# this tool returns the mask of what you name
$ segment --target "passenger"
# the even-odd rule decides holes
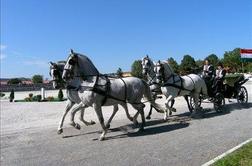
[[[217,67],[215,79],[214,78],[214,83],[215,93],[220,92],[223,84],[224,79],[226,74],[226,70],[223,68],[223,64],[220,62],[219,62]]]
[[[211,93],[213,93],[212,91],[212,87],[214,79],[214,68],[213,66],[207,58],[205,61],[205,63],[203,67],[203,79],[205,80],[207,87],[209,96],[210,96],[214,95]]]

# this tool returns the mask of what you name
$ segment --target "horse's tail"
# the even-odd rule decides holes
[[[163,113],[164,113],[165,108],[163,107],[159,104],[155,103],[155,100],[153,96],[152,95],[149,85],[143,80],[142,81],[144,85],[144,89],[145,87],[144,92],[144,96],[146,100],[147,98],[147,101],[149,101],[153,107],[157,109],[158,112]]]

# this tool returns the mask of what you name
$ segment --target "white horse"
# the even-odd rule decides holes
[[[155,66],[154,68],[155,74],[156,72],[157,82],[161,85],[161,89],[162,93],[166,96],[166,100],[165,104],[167,109],[171,112],[173,108],[169,107],[169,102],[175,98],[175,97],[188,95],[192,97],[194,101],[195,105],[195,111],[197,112],[199,109],[199,95],[203,93],[203,96],[208,96],[207,92],[207,88],[204,80],[199,76],[195,74],[190,74],[182,77],[174,73],[172,68],[170,67],[168,63],[158,61]],[[168,118],[167,110],[165,110],[164,119]]]
[[[79,104],[81,101],[80,97],[78,96],[78,92],[76,89],[72,88],[70,88],[71,86],[71,81],[67,86],[66,83],[62,78],[62,75],[64,67],[66,62],[64,61],[60,61],[56,63],[50,62],[50,71],[49,73],[52,78],[53,87],[56,89],[63,88],[67,87],[66,88],[67,100],[67,104],[63,115],[60,121],[57,133],[60,134],[63,132],[63,125],[65,117],[69,111],[75,104]],[[81,108],[81,113],[79,118],[86,126],[95,124],[95,122],[91,120],[90,122],[84,120],[84,112],[85,108]],[[80,129],[80,126],[74,126],[79,129]],[[72,122],[71,125],[73,125]]]
[[[147,98],[147,100],[151,102],[152,105],[160,110],[163,110],[163,108],[154,102],[148,84],[144,81],[138,78],[132,77],[114,79],[110,79],[106,76],[100,74],[88,57],[77,53],[74,53],[71,49],[71,53],[68,58],[66,63],[62,77],[67,82],[72,80],[76,78],[80,78],[84,81],[81,83],[76,83],[75,87],[76,86],[79,90],[82,102],[78,107],[83,107],[92,106],[95,110],[102,128],[104,132],[101,135],[99,140],[103,140],[107,131],[107,126],[104,125],[104,120],[102,112],[102,106],[116,105],[120,104],[128,113],[127,103],[129,103],[138,111],[133,118],[133,122],[136,123],[136,120],[139,113],[141,114],[142,123],[140,127],[140,131],[144,129],[145,119],[143,110],[145,106],[141,100],[143,96]],[[72,120],[74,123],[74,116],[78,108],[75,108],[72,112]]]
[[[160,85],[157,83],[156,79],[156,75],[154,71],[154,62],[150,59],[148,55],[147,55],[143,58],[142,59],[142,73],[147,76],[148,82],[148,83],[150,86],[150,88],[154,97],[155,99],[157,95],[157,94],[162,93]],[[188,97],[186,94],[184,97],[187,103],[189,111],[192,112],[193,110],[193,109],[189,103]],[[150,119],[152,117],[150,117],[152,113],[152,108],[151,106],[148,116],[147,115],[146,119]],[[171,107],[172,109],[175,102],[174,98],[173,100],[172,98],[170,107]],[[172,113],[173,112],[169,112],[170,116]]]

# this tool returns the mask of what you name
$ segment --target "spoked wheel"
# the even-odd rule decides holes
[[[246,103],[248,102],[248,94],[247,89],[243,86],[241,86],[238,91],[237,97],[235,98],[237,98],[237,102],[239,103],[243,103],[241,104]]]
[[[223,95],[224,94],[218,93],[217,93],[214,98],[213,105],[214,103],[214,108],[216,112],[222,112],[223,110],[223,108],[225,104],[225,99]]]
[[[191,111],[190,109],[191,114],[193,111],[194,109],[195,111],[195,103],[193,97],[190,97],[189,95],[189,99],[190,105],[192,109]],[[200,94],[199,99],[198,107],[200,107],[202,102],[202,97]]]

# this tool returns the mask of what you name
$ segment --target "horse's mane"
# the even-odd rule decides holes
[[[173,68],[169,65],[167,61],[163,61],[161,62],[165,70],[169,72],[169,74],[174,74],[174,72]]]

